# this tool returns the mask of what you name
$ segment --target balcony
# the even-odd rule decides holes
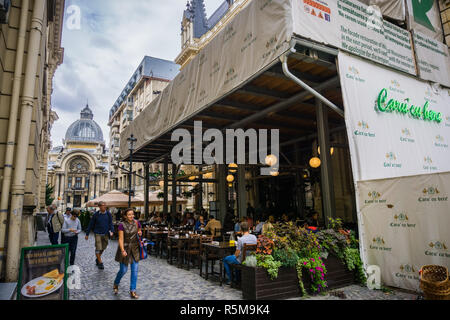
[[[114,120],[113,125],[112,123],[112,128],[116,128],[115,127],[119,128],[120,126],[120,122],[118,120]]]

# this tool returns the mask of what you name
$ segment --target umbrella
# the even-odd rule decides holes
[[[163,205],[164,201],[164,199],[162,198],[158,198],[157,195],[161,192],[159,191],[150,192],[152,191],[149,192],[149,205]],[[187,203],[187,199],[182,198],[177,196],[176,201],[176,202],[180,204],[183,203]],[[143,202],[144,202],[144,194],[140,193],[136,195],[136,199],[138,199]],[[168,204],[172,203],[172,196],[170,193],[168,196]]]
[[[113,190],[105,194],[86,203],[86,207],[94,207],[98,205],[98,202],[102,201],[105,202],[108,207],[125,208],[129,206],[128,200],[130,199],[128,195],[117,190]],[[131,206],[142,206],[144,201],[136,197],[131,197]]]

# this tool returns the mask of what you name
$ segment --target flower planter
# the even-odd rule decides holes
[[[284,299],[292,298],[301,296],[301,292],[298,280],[296,268],[279,267],[278,277],[272,281],[265,268],[259,267],[256,268],[252,267],[242,266],[242,283],[241,287],[243,292],[243,299],[250,300],[261,300]],[[353,272],[348,270],[346,266],[342,263],[338,257],[330,254],[327,259],[324,259],[324,263],[327,269],[327,273],[325,277],[329,289],[333,289],[349,285],[354,283],[354,276]],[[311,284],[311,279],[309,273],[303,270],[302,277],[303,284],[305,289],[308,293],[312,293]]]

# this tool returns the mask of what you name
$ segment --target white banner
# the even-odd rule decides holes
[[[359,219],[362,258],[366,265],[378,265],[381,270],[381,279],[383,284],[413,290],[419,290],[419,271],[422,266],[429,264],[447,266],[450,270],[450,234],[448,230],[450,223],[450,173],[431,174],[391,179],[357,182],[357,196],[359,207]]]
[[[419,69],[419,74],[420,78],[442,84],[446,86],[450,87],[450,59],[449,50],[446,44],[433,39],[426,35],[418,31],[414,31],[413,34],[414,45],[417,58],[417,62]]]
[[[395,20],[402,21],[406,20],[406,13],[405,0],[359,0],[369,6],[370,5],[374,5],[378,6],[381,10],[383,16],[388,17]]]
[[[380,179],[450,171],[450,99],[449,90],[440,88],[435,89],[428,83],[404,74],[396,72],[342,52],[339,52],[339,69],[345,109],[345,117],[355,181]]]
[[[346,0],[293,0],[294,34],[337,47],[346,51],[376,62],[416,75],[416,71],[410,33],[383,19],[380,12],[374,7],[368,6],[361,2]]]
[[[450,266],[450,234],[448,230],[450,223],[450,148],[450,96],[448,90],[432,88],[428,83],[374,64],[340,51],[338,59],[345,111],[345,118],[352,164],[352,170],[355,182],[362,256],[365,266],[378,265],[381,269],[382,282],[392,286],[415,290],[419,288],[419,270],[423,265],[432,264]]]

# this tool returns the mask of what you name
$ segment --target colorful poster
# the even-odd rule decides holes
[[[68,244],[60,245],[33,247],[23,248],[21,255],[19,277],[17,289],[17,300],[68,300],[67,280],[68,252]]]

